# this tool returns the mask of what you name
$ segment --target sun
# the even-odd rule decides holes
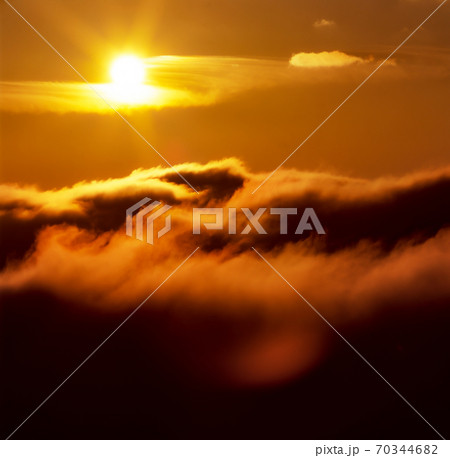
[[[161,104],[162,98],[161,92],[156,86],[149,84],[147,72],[148,67],[143,59],[137,56],[131,54],[119,55],[111,64],[109,71],[110,71],[111,83],[97,85],[97,89],[107,101],[115,107],[120,108],[125,107],[130,108],[135,107],[150,106]]]
[[[144,61],[138,57],[131,55],[124,55],[115,59],[111,65],[110,69],[110,73],[113,83],[122,86],[129,86],[140,85],[144,83],[146,75],[146,69]]]

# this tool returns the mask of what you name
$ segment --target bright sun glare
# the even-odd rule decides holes
[[[110,73],[113,83],[124,86],[140,85],[144,83],[146,75],[146,69],[143,60],[135,56],[129,55],[124,55],[115,59],[112,64],[110,69]]]
[[[118,106],[139,106],[158,102],[158,96],[157,89],[150,84],[146,84],[147,70],[144,60],[134,55],[123,55],[116,58],[112,63],[110,67],[110,75],[113,83],[102,85],[104,97],[110,102]]]

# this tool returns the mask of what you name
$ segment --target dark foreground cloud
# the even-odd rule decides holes
[[[206,406],[208,398],[217,401],[222,417],[214,419],[210,432],[230,421],[233,413],[226,409],[226,396],[237,409],[239,396],[246,390],[245,409],[253,409],[260,393],[271,393],[268,401],[275,416],[275,400],[287,402],[289,389],[299,403],[298,389],[318,387],[313,393],[319,398],[326,387],[323,377],[348,377],[342,371],[355,371],[376,393],[366,407],[376,417],[387,404],[402,416],[415,416],[387,394],[386,404],[379,400],[390,391],[337,337],[250,248],[254,245],[334,326],[356,342],[386,370],[393,370],[400,384],[421,400],[439,422],[443,419],[431,400],[426,403],[421,391],[430,384],[421,373],[411,385],[403,385],[418,363],[429,373],[442,371],[433,384],[449,378],[445,368],[432,366],[439,358],[445,333],[442,328],[450,295],[450,216],[444,205],[450,194],[450,171],[446,169],[368,181],[333,175],[283,170],[252,196],[251,192],[263,178],[247,171],[241,162],[231,159],[203,165],[186,163],[177,168],[199,191],[198,196],[170,169],[139,170],[122,179],[81,183],[69,188],[46,191],[4,184],[1,197],[4,247],[0,287],[3,295],[2,334],[7,345],[3,362],[9,373],[9,412],[19,400],[14,374],[27,377],[42,366],[46,375],[38,376],[35,395],[45,394],[45,386],[68,370],[162,282],[197,245],[201,248],[148,302],[139,317],[117,341],[117,356],[108,355],[102,364],[116,356],[132,375],[142,363],[145,368],[132,402],[146,402],[170,380],[167,390],[177,390],[176,398],[186,410],[190,404],[183,395],[200,397],[201,415],[212,415]],[[266,213],[260,219],[268,234],[227,235],[226,231],[198,236],[192,235],[191,216],[193,207],[287,207],[314,207],[327,234],[277,235],[279,221]],[[124,219],[126,207],[146,196],[172,204],[173,229],[152,246],[125,236]],[[95,383],[129,390],[135,376],[97,374]],[[343,389],[347,396],[354,391],[356,408],[366,391],[343,386],[341,381],[330,380],[329,390]],[[338,417],[324,413],[324,422],[330,432]],[[164,394],[158,409],[172,411]],[[289,227],[295,229],[300,215],[289,220]],[[328,399],[333,408],[343,408],[339,401]],[[345,415],[344,428],[351,428],[352,419]],[[311,416],[314,405],[310,399],[305,405]],[[311,424],[317,425],[322,415],[316,412]],[[158,374],[151,381],[150,363]],[[411,431],[423,429],[406,421]],[[247,224],[240,214],[239,229]],[[303,426],[307,437],[312,427]],[[128,344],[134,351],[126,356]],[[373,332],[374,342],[366,337]]]

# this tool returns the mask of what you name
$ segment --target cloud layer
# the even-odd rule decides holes
[[[222,322],[227,336],[210,336],[208,351],[202,351],[192,342],[188,351],[198,355],[195,366],[209,367],[204,376],[238,384],[272,383],[292,377],[313,367],[326,353],[329,328],[250,250],[253,245],[324,315],[339,328],[355,324],[383,311],[413,310],[449,300],[450,242],[449,217],[441,205],[450,194],[450,172],[447,168],[398,178],[386,178],[370,181],[329,174],[285,170],[273,177],[272,185],[251,196],[250,192],[263,177],[251,173],[236,159],[228,159],[207,164],[183,164],[177,168],[201,193],[196,196],[172,170],[160,168],[136,171],[121,179],[81,183],[69,188],[47,191],[10,185],[3,185],[1,196],[3,238],[7,247],[2,254],[4,267],[0,277],[0,285],[4,294],[13,295],[31,291],[43,291],[76,308],[107,311],[132,310],[198,245],[201,249],[146,306],[153,310],[170,309],[174,316],[195,315],[207,321],[209,316]],[[230,235],[223,231],[192,235],[191,216],[193,206],[210,207],[283,207],[314,208],[327,232],[323,237],[313,233],[277,235],[279,222],[265,213],[261,219],[269,234]],[[124,236],[124,209],[145,196],[172,204],[173,229],[153,246]],[[292,216],[288,226],[295,229],[299,216]],[[200,324],[195,333],[210,335],[207,329]],[[184,329],[186,339],[192,338],[190,330]],[[241,228],[246,222],[241,216]]]

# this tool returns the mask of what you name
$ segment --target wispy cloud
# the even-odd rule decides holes
[[[320,75],[308,73],[309,69],[321,67],[340,67],[355,63],[367,63],[371,60],[348,55],[339,51],[316,53],[300,53],[293,56],[290,61],[231,57],[203,56],[160,56],[145,59],[148,76],[145,84],[127,88],[111,83],[105,84],[94,83],[91,88],[85,83],[32,81],[0,83],[0,109],[19,112],[23,111],[80,112],[106,112],[111,109],[99,96],[116,108],[134,109],[145,108],[158,108],[174,106],[196,106],[213,104],[244,91],[271,87],[293,83],[301,83],[320,80]],[[300,73],[292,67],[301,68],[306,72]],[[345,78],[349,75],[340,75]]]
[[[355,55],[335,50],[318,52],[300,52],[292,55],[291,60],[262,59],[219,56],[161,56],[146,58],[147,78],[144,84],[126,87],[112,83],[93,83],[91,89],[87,84],[76,82],[24,81],[10,82],[0,82],[0,110],[16,112],[89,112],[106,113],[112,110],[108,105],[122,109],[160,109],[166,107],[206,106],[220,102],[243,92],[296,84],[319,84],[323,82],[352,79],[356,76],[363,77],[367,75],[368,66],[374,66],[382,57],[383,53]],[[395,61],[391,59],[386,66],[393,67],[397,66],[405,70],[409,65],[416,76],[442,77],[448,75],[450,66],[448,53],[432,51],[425,57],[419,53],[400,54]],[[405,77],[406,73],[400,69],[395,73],[383,72],[384,77]],[[99,95],[109,103],[101,99]]]
[[[143,84],[132,88],[128,91],[113,84],[94,84],[88,85],[84,83],[72,82],[54,82],[29,81],[25,82],[0,82],[0,110],[16,112],[97,112],[101,113],[111,111],[111,105],[115,108],[159,108],[169,106],[187,106],[206,105],[214,102],[210,94],[195,93],[185,89],[154,86],[149,84]]]

